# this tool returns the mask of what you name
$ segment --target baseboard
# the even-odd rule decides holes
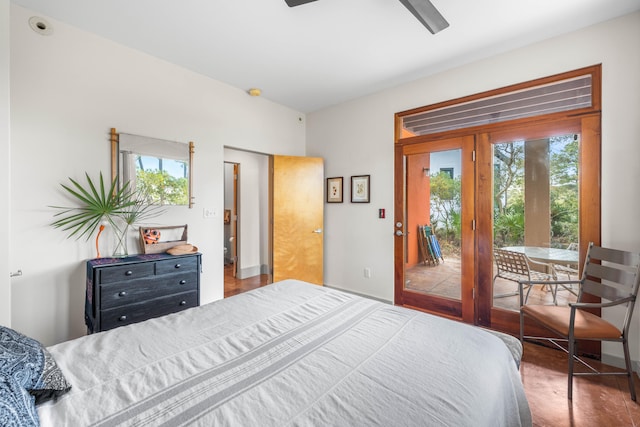
[[[264,265],[258,265],[240,269],[238,270],[237,275],[238,279],[245,279],[263,274],[269,274],[268,266],[263,264]]]
[[[601,362],[608,365],[623,369],[625,369],[625,362],[623,357],[613,356],[614,355],[603,354],[601,358]],[[631,360],[633,371],[639,375],[640,375],[640,361]]]
[[[261,266],[257,265],[245,268],[238,269],[237,273],[237,277],[240,279],[245,279],[251,277],[256,276],[261,274]]]

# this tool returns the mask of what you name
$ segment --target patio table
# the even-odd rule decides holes
[[[531,246],[511,246],[507,247],[503,247],[502,249],[515,252],[523,253],[533,260],[548,263],[570,266],[577,269],[579,262],[579,255],[578,251],[565,249]]]

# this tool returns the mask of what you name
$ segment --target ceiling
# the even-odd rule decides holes
[[[15,4],[31,9],[37,16],[52,18],[53,34],[55,38],[55,20],[59,20],[244,90],[260,87],[263,97],[301,112],[309,113],[454,67],[629,13],[640,9],[640,0],[431,0],[451,25],[434,36],[397,0],[320,0],[290,9],[283,0],[55,0],[10,0]]]

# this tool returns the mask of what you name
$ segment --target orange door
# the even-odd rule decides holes
[[[324,184],[323,158],[284,156],[271,156],[271,233],[273,282],[292,278],[320,285],[323,285],[323,230]]]

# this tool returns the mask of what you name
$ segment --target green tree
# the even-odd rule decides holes
[[[551,240],[553,245],[563,247],[573,242],[578,242],[579,234],[578,224],[579,220],[578,167],[579,141],[577,135],[565,135],[558,137],[550,138],[550,182],[551,188],[550,193],[551,215]]]
[[[498,247],[522,245],[524,242],[524,230],[525,226],[524,215],[524,204],[515,204],[507,207],[505,211],[500,214],[496,214],[494,222],[494,242]]]
[[[184,177],[178,178],[171,176],[167,171],[155,170],[142,170],[138,169],[136,172],[136,185],[139,191],[143,193],[152,204],[161,205],[183,205],[188,204],[188,179]]]
[[[524,200],[523,182],[524,166],[524,141],[514,142],[494,145],[494,208],[497,214],[504,214],[508,205],[513,201],[517,203]]]
[[[524,171],[524,141],[518,141],[494,145],[494,174],[493,178],[494,186],[494,241],[497,246],[507,246],[523,244],[524,238],[524,185],[523,181]]]
[[[454,246],[459,245],[460,239],[460,217],[461,195],[461,182],[460,177],[452,178],[449,173],[440,171],[430,177],[430,189],[431,197],[430,204],[431,218],[431,223],[433,227],[438,229],[440,239],[444,239]]]

